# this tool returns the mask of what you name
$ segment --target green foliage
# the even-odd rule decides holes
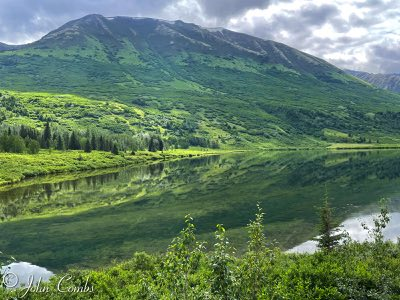
[[[324,206],[320,208],[320,218],[319,235],[316,239],[318,242],[318,247],[323,250],[328,251],[332,251],[339,243],[344,237],[344,233],[340,233],[340,229],[337,226],[339,225],[334,222],[332,214],[332,209],[329,204],[329,196],[326,190],[323,202],[324,200]]]
[[[119,153],[118,147],[116,143],[114,143],[112,147],[112,149],[111,151],[114,155],[118,155]]]
[[[369,235],[374,241],[376,245],[378,245],[382,244],[384,240],[383,229],[386,228],[387,224],[389,223],[390,219],[389,211],[387,205],[388,200],[384,198],[380,200],[380,214],[376,217],[374,219],[374,226],[373,228],[369,228],[365,223],[362,224],[363,228],[368,231]]]
[[[29,140],[27,141],[27,145],[28,153],[31,154],[38,154],[40,149],[40,145],[38,141],[34,140]]]
[[[84,145],[84,150],[86,153],[90,153],[92,150],[92,145],[90,141],[88,140],[90,139],[86,139],[85,146]]]
[[[51,147],[52,134],[51,132],[50,123],[48,122],[46,122],[45,128],[43,132],[42,139],[42,147],[48,149]]]
[[[99,128],[121,134],[158,134],[161,128],[165,142],[172,138],[186,146],[190,138],[190,145],[204,147],[246,147],[319,146],[334,142],[357,143],[370,142],[396,143],[399,137],[397,116],[400,111],[400,96],[386,91],[376,89],[348,75],[324,61],[281,44],[227,31],[222,35],[191,24],[177,23],[171,24],[156,20],[107,19],[98,16],[101,20],[88,18],[83,22],[77,20],[54,32],[45,39],[18,49],[0,52],[2,88],[23,91],[86,95],[90,100],[68,95],[24,95],[26,102],[2,92],[0,110],[0,120],[35,123],[51,121],[70,127],[85,128],[95,120]],[[98,21],[106,27],[98,26]]]
[[[59,173],[69,173],[79,171],[100,169],[124,166],[136,164],[145,164],[151,162],[177,159],[187,157],[208,155],[213,153],[204,153],[196,151],[171,150],[164,154],[158,153],[139,152],[134,156],[113,155],[103,151],[93,151],[90,153],[86,153],[82,150],[64,151],[55,150],[50,153],[49,151],[41,150],[36,155],[0,153],[0,164],[2,167],[0,170],[0,186],[6,184],[18,182],[24,179],[38,176]],[[38,143],[34,141],[35,152],[38,148]]]
[[[161,137],[157,136],[151,136],[150,138],[148,150],[151,152],[162,151],[164,150],[164,143]]]
[[[273,251],[267,247],[267,240],[264,234],[264,214],[259,204],[257,204],[257,211],[255,216],[255,220],[251,221],[247,226],[249,238],[247,251],[243,257],[243,259],[239,261],[239,276],[242,280],[239,290],[240,299],[259,299],[262,295],[262,290],[261,288],[264,282],[268,281],[268,273],[271,266],[271,261],[273,257]]]
[[[190,216],[186,216],[185,219],[186,227],[180,232],[179,236],[174,239],[169,247],[167,252],[162,262],[159,280],[166,289],[170,299],[192,299],[196,297],[196,289],[192,289],[193,285],[199,284],[198,279],[195,275],[198,271],[203,257],[203,244],[196,241],[195,232],[195,227]]]
[[[214,251],[211,256],[211,267],[212,271],[211,278],[211,289],[212,293],[216,295],[218,299],[231,299],[235,298],[235,284],[236,280],[233,268],[234,259],[233,255],[233,251],[225,232],[225,228],[221,224],[217,224],[217,231],[215,232],[215,236],[216,242],[214,246]]]
[[[334,251],[317,252],[313,254],[288,254],[276,249],[266,249],[262,226],[263,214],[259,208],[255,220],[249,224],[249,246],[247,252],[241,257],[232,257],[232,249],[225,235],[225,231],[221,224],[217,226],[214,251],[206,252],[202,244],[196,241],[194,224],[188,215],[185,220],[186,226],[172,242],[165,254],[151,255],[142,252],[135,253],[132,259],[115,265],[97,270],[72,270],[67,273],[71,275],[71,280],[66,283],[65,287],[83,286],[86,282],[92,290],[89,294],[85,293],[59,293],[54,287],[64,274],[57,275],[45,286],[50,288],[48,293],[29,292],[26,299],[34,300],[59,299],[141,299],[209,299],[213,300],[230,299],[317,299],[325,300],[340,299],[382,299],[395,300],[400,298],[400,278],[398,271],[400,264],[400,244],[382,241],[380,245],[381,254],[375,250],[375,241],[359,243],[352,241],[347,244],[338,246]],[[0,295],[11,297],[21,295],[22,290],[5,290],[0,288]]]

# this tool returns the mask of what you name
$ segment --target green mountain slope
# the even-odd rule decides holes
[[[378,74],[363,72],[356,71],[350,70],[346,70],[347,73],[354,76],[359,78],[380,88],[389,90],[391,91],[400,93],[400,74]]]
[[[217,140],[222,144],[240,146],[304,145],[317,144],[324,140],[331,142],[353,142],[364,139],[375,141],[396,142],[400,136],[396,121],[400,106],[400,96],[381,90],[375,89],[322,60],[282,44],[223,29],[209,29],[179,21],[172,22],[154,19],[118,17],[108,18],[98,15],[91,15],[70,22],[35,42],[19,49],[0,52],[0,88],[19,91],[63,93],[80,95],[91,99],[123,102],[144,112],[143,124],[147,124],[147,115],[155,118],[161,130],[172,136],[203,136]]]

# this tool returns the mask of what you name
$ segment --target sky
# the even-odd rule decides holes
[[[27,0],[0,0],[0,42],[11,44],[21,44],[34,41],[67,22],[94,13],[101,14],[108,17],[117,16],[150,17],[172,20],[180,20],[197,24],[206,27],[221,27],[280,42],[324,59],[342,68],[378,73],[400,73],[400,0],[198,0]]]

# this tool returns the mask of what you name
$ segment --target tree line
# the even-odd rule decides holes
[[[88,129],[84,132],[76,130],[69,131],[58,128],[54,128],[48,121],[42,131],[24,125],[18,126],[9,126],[0,128],[0,152],[21,153],[37,154],[42,149],[54,149],[62,151],[67,150],[83,150],[88,153],[94,150],[110,152],[114,154],[118,155],[120,151],[130,151],[134,154],[137,150],[147,150],[153,152],[165,150],[166,146],[164,140],[158,135],[143,134],[135,136],[123,135],[117,135],[99,131]]]

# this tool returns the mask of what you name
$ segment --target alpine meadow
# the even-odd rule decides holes
[[[212,28],[185,22],[143,17],[108,17],[98,14],[90,14],[65,24],[35,41],[19,45],[0,44],[0,299],[375,299],[400,299],[400,199],[399,195],[400,99],[396,74],[380,75],[342,69],[322,59],[281,43],[218,27]],[[0,20],[0,37],[7,29]],[[42,17],[34,22],[46,24]]]

